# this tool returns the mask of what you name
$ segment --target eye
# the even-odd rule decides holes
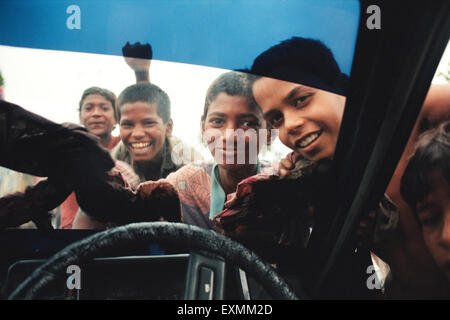
[[[146,121],[145,122],[144,120],[143,125],[147,127],[151,127],[157,124],[157,122],[148,120]]]
[[[81,108],[85,111],[91,111],[93,108],[93,106],[91,105],[85,105]]]
[[[107,105],[103,105],[105,106],[102,106],[102,110],[105,111],[105,112],[110,110],[111,108],[111,107]]]
[[[419,217],[421,222],[424,227],[430,227],[428,228],[435,227],[436,227],[440,225],[441,216],[442,215],[437,212],[433,211],[428,211],[428,210],[419,213]]]
[[[282,125],[283,121],[283,114],[281,113],[276,113],[272,115],[271,115],[269,119],[266,121],[268,121],[268,125],[273,128],[278,128]]]
[[[244,120],[243,122],[242,120],[241,127],[246,128],[251,128],[258,127],[260,126],[259,121],[255,120]]]
[[[296,98],[295,100],[294,98],[294,106],[297,108],[301,107],[305,105],[305,102],[307,102],[309,97],[313,96],[312,92],[311,94],[306,94]]]
[[[121,122],[120,125],[120,127],[125,128],[129,128],[133,127],[133,123],[129,122]]]
[[[220,118],[210,118],[208,122],[214,126],[219,126],[224,124],[225,123],[224,119]]]

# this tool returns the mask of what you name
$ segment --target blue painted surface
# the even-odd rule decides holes
[[[343,72],[349,74],[353,56],[359,18],[359,2],[355,0],[318,0],[312,1],[290,0],[157,0],[150,1],[138,0],[89,0],[0,0],[0,44],[13,46],[35,48],[120,55],[122,46],[127,42],[148,42],[152,44],[155,59],[211,66],[232,69],[249,67],[256,56],[269,47],[293,36],[309,37],[322,40],[333,52]],[[66,22],[71,15],[65,12],[70,5],[77,5],[81,12],[81,29],[67,29]]]

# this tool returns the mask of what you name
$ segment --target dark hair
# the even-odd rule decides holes
[[[116,120],[118,120],[118,114],[116,108],[116,97],[114,93],[106,89],[98,87],[91,87],[87,89],[83,92],[83,93],[79,103],[79,112],[81,112],[81,109],[83,104],[86,97],[90,95],[97,94],[101,95],[112,104],[113,109]]]
[[[123,104],[127,103],[140,101],[148,103],[157,105],[157,111],[158,115],[162,118],[164,123],[167,123],[171,116],[170,105],[170,100],[166,92],[159,87],[153,84],[147,83],[137,83],[126,88],[122,91],[118,98],[119,119],[120,121],[120,108]]]
[[[221,75],[216,79],[213,82],[208,89],[206,95],[203,114],[200,120],[205,120],[207,115],[210,104],[215,100],[220,93],[225,93],[232,96],[241,96],[249,98],[249,104],[251,108],[257,108],[257,105],[252,95],[251,88],[254,76],[253,75],[235,71],[231,71]]]
[[[338,94],[344,95],[346,91],[348,80],[348,76],[341,72],[331,50],[318,40],[296,37],[281,42],[280,44],[273,46],[261,54],[255,59],[251,68],[251,72],[256,75],[274,78],[287,81],[300,83],[320,89],[334,92]]]
[[[400,190],[402,196],[416,214],[416,205],[425,198],[427,194],[431,191],[433,181],[429,181],[428,175],[432,169],[440,169],[445,180],[450,184],[450,121],[446,121],[437,127],[425,132],[420,136],[416,146],[415,151],[406,168],[402,177]]]

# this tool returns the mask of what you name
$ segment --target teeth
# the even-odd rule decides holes
[[[305,138],[301,140],[298,144],[299,147],[302,148],[306,147],[318,138],[320,134],[319,133],[315,133],[310,135],[309,135]]]
[[[150,147],[149,146],[152,144],[148,143],[135,143],[131,144],[134,149],[138,149]]]

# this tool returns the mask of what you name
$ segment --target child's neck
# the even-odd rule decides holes
[[[113,135],[109,134],[107,135],[99,136],[100,140],[100,143],[103,147],[108,148],[109,144],[111,140],[112,136]]]
[[[155,181],[160,179],[161,169],[162,164],[163,160],[162,152],[159,153],[159,154],[152,159],[148,161],[136,162],[135,163],[136,168],[144,175],[146,181],[150,180]]]
[[[220,183],[226,195],[232,193],[236,191],[237,184],[243,180],[251,176],[256,174],[257,169],[257,165],[255,164],[253,165],[249,165],[243,166],[238,169],[233,169],[231,170],[223,167],[219,167],[219,171]]]

